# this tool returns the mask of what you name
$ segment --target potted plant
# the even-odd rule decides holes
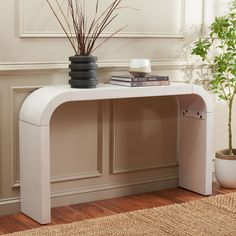
[[[211,25],[209,38],[201,38],[196,41],[192,50],[192,54],[200,56],[202,60],[211,72],[211,77],[209,89],[221,99],[225,101],[228,107],[228,146],[226,149],[216,152],[216,160],[215,172],[217,181],[219,182],[221,186],[231,188],[236,188],[236,149],[233,149],[232,142],[233,144],[232,129],[232,114],[233,104],[236,92],[236,0],[234,0],[230,3],[228,12],[222,16],[216,17],[214,21]]]
[[[121,28],[112,33],[100,43],[96,44],[99,37],[110,24],[117,18],[120,7],[122,0],[113,0],[104,10],[100,11],[99,0],[94,1],[94,16],[90,21],[86,15],[86,6],[85,1],[81,2],[80,0],[66,0],[66,7],[61,4],[58,0],[47,0],[49,7],[59,23],[73,49],[75,56],[68,57],[71,63],[69,66],[70,70],[69,75],[71,78],[69,82],[72,88],[93,88],[97,86],[96,71],[97,67],[96,62],[97,58],[91,55],[94,51],[109,39],[125,27]]]

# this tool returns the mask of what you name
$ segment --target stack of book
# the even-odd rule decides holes
[[[134,87],[153,86],[159,86],[168,85],[170,84],[169,77],[169,76],[151,75],[150,75],[143,77],[138,77],[130,76],[126,75],[128,76],[112,76],[110,82],[110,84],[123,86]]]

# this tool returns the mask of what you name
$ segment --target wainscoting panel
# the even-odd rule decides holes
[[[31,86],[25,87],[22,86],[18,87],[12,87],[11,92],[11,141],[12,139],[11,146],[11,156],[12,164],[11,168],[12,186],[14,187],[18,187],[19,185],[19,156],[19,114],[21,106],[26,97],[32,92],[39,88],[39,86]]]
[[[112,125],[111,131],[112,149],[112,173],[120,173],[151,169],[177,166],[177,126],[178,128],[177,116],[178,106],[175,98],[171,97],[160,97],[158,98],[126,99],[116,100],[113,102]]]
[[[51,138],[50,136],[51,148],[51,163],[52,182],[59,182],[101,176],[102,172],[102,128],[103,130],[102,121],[102,102],[94,101],[85,101],[83,102],[74,102],[62,104],[53,114],[51,121],[50,130]]]
[[[115,37],[139,37],[176,38],[181,38],[184,36],[185,20],[185,0],[149,0],[148,3],[144,0],[134,1],[124,0],[122,6],[126,6],[124,8],[119,10],[119,15],[116,21],[112,22],[112,26],[108,27],[101,37],[108,37],[110,34],[118,29],[127,25],[122,32],[118,33]],[[18,0],[19,24],[19,37],[65,37],[64,33],[62,32],[58,23],[52,13],[51,13],[46,1],[42,0],[33,1],[31,0]],[[91,0],[86,2],[86,6],[88,18],[91,22],[92,17],[94,16],[93,11],[95,11],[96,0]],[[101,12],[112,1],[100,1],[100,6]],[[162,7],[152,7],[156,5]],[[64,3],[64,7],[66,8],[66,3]],[[170,15],[172,19],[170,22]]]

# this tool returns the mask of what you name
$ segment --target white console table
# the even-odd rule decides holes
[[[39,89],[28,96],[22,106],[20,114],[20,170],[21,192],[21,211],[35,220],[42,224],[50,223],[51,219],[50,180],[50,120],[53,113],[57,107],[66,102],[75,101],[96,100],[145,97],[168,96],[176,96],[179,102],[179,146],[178,150],[179,174],[179,186],[207,196],[212,193],[212,141],[213,119],[213,106],[211,96],[202,88],[195,85],[180,83],[171,83],[171,86],[139,87],[132,88],[105,84],[101,84],[95,89],[71,89],[68,85],[54,86],[47,86]],[[189,133],[190,128],[196,133]]]

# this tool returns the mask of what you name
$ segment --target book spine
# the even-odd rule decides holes
[[[157,76],[155,77],[135,77],[131,79],[131,81],[135,82],[139,82],[154,81],[168,81],[169,79],[169,77],[167,76]]]
[[[130,81],[131,87],[135,87],[150,86],[159,86],[164,85],[168,85],[171,83],[168,81],[138,81],[136,82],[132,81],[131,83]]]

